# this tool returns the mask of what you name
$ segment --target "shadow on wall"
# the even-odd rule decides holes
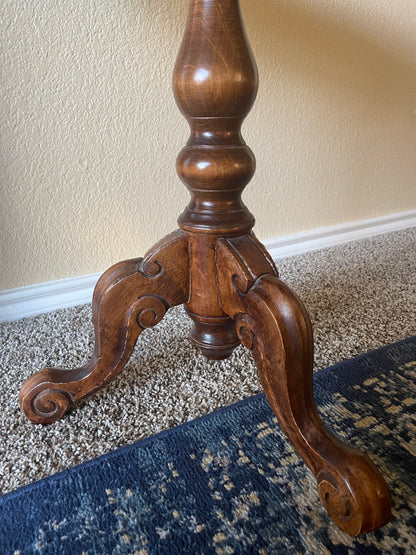
[[[259,159],[256,176],[263,193],[261,201],[253,187],[245,192],[247,201],[254,213],[261,211],[265,200],[281,214],[292,214],[294,202],[308,223],[303,224],[305,229],[353,218],[366,218],[384,211],[398,211],[406,209],[416,201],[414,195],[410,194],[415,172],[414,143],[416,139],[416,42],[412,36],[411,20],[415,10],[411,0],[399,7],[386,0],[347,4],[324,0],[240,0],[249,39],[259,68],[260,86],[257,102],[247,121],[243,134]],[[134,13],[140,18],[139,25],[150,24],[160,38],[162,48],[177,52],[185,25],[189,0],[162,1],[144,0],[139,9],[135,0],[126,0]],[[264,234],[277,233],[271,218],[264,226]],[[281,217],[280,225],[290,230],[292,223]],[[166,70],[170,73],[175,60],[169,60]],[[406,22],[406,10],[410,11]]]
[[[172,45],[179,50],[179,45],[185,29],[189,4],[189,0],[171,0],[167,1],[157,0],[124,0],[126,11],[130,14],[131,20],[131,31],[140,35],[144,26],[153,31],[158,38],[161,49],[166,47],[169,52]],[[166,61],[173,68],[174,61],[168,57]]]
[[[336,8],[323,10],[310,2],[282,0],[240,0],[246,26],[257,63],[261,67],[266,61],[282,71],[301,75],[317,86],[323,85],[335,89],[348,87],[356,90],[357,97],[372,98],[372,109],[390,109],[394,111],[407,106],[413,114],[416,91],[416,56],[413,65],[410,60],[405,60],[383,43],[381,33],[379,39],[372,39],[360,29],[342,19]],[[136,0],[127,0],[132,13],[140,14],[160,28],[161,34],[169,40],[173,38],[172,28],[181,36],[184,28],[189,0],[178,0],[171,2],[157,2],[145,0],[138,5]]]
[[[319,12],[319,7],[310,2],[302,2],[290,0],[262,0],[260,6],[258,0],[242,1],[246,24],[261,75],[261,66],[267,61],[268,65],[278,68],[281,73],[286,72],[301,76],[305,81],[305,86],[312,85],[318,89],[322,88],[331,89],[333,94],[348,89],[355,98],[353,108],[356,117],[362,118],[371,115],[372,111],[384,111],[386,118],[391,118],[394,113],[409,117],[414,114],[416,91],[416,56],[412,66],[410,59],[406,60],[383,43],[382,32],[374,39],[353,24],[342,20],[336,8]]]
[[[398,51],[394,52],[384,43],[381,30],[378,38],[373,38],[342,16],[336,6],[331,10],[328,6],[322,7],[311,2],[287,0],[240,0],[246,27],[259,69],[261,82],[271,85],[267,91],[268,101],[275,101],[280,92],[275,90],[281,76],[288,75],[293,79],[303,80],[304,87],[312,87],[316,95],[324,92],[334,97],[341,92],[343,105],[338,107],[348,113],[348,117],[357,118],[362,124],[381,114],[388,120],[398,117],[409,118],[414,115],[416,91],[416,55],[414,64],[402,58]],[[140,18],[132,27],[139,30],[141,24],[153,27],[160,38],[162,48],[174,40],[179,50],[179,41],[185,27],[186,17],[189,0],[179,0],[167,2],[148,0],[139,3],[135,0],[125,0],[133,19]],[[285,90],[280,102],[290,102],[290,90]],[[174,60],[168,60],[169,66],[173,68]]]

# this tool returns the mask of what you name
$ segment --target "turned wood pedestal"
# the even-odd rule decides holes
[[[207,358],[226,359],[240,342],[252,351],[267,398],[282,428],[315,476],[320,496],[330,516],[340,528],[352,535],[368,532],[386,524],[390,517],[389,490],[382,476],[366,455],[344,444],[327,430],[320,419],[314,402],[312,381],[313,341],[311,326],[306,310],[294,293],[280,280],[272,259],[252,232],[254,218],[241,200],[241,193],[255,171],[255,158],[240,134],[241,125],[255,99],[258,83],[256,66],[244,31],[238,0],[190,0],[190,9],[185,33],[173,74],[173,89],[177,104],[190,125],[190,138],[177,158],[177,173],[191,193],[191,201],[179,219],[179,229],[158,242],[144,257],[120,262],[105,272],[97,283],[93,298],[93,316],[96,343],[94,356],[84,367],[72,370],[46,368],[31,377],[24,385],[20,394],[20,404],[27,417],[34,423],[48,424],[58,420],[77,401],[109,383],[124,367],[143,329],[156,325],[170,307],[183,303],[193,323],[191,339]]]

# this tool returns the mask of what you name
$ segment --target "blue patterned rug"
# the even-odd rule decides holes
[[[346,554],[416,553],[416,336],[316,373],[315,378],[315,396],[322,416],[335,433],[367,453],[380,468],[391,488],[393,511],[392,522],[379,531],[353,539],[340,531],[329,519],[320,503],[313,477],[281,432],[263,394],[248,399],[181,426],[144,440],[0,497],[0,555],[49,554],[165,554],[186,555],[209,554]]]

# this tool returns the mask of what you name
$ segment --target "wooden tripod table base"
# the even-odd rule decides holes
[[[20,404],[27,417],[34,423],[49,424],[62,417],[75,402],[103,387],[117,376],[129,359],[138,337],[143,330],[158,324],[170,307],[182,304],[193,321],[191,339],[209,359],[226,359],[240,342],[252,351],[267,398],[282,428],[316,478],[321,499],[330,516],[341,529],[352,535],[368,532],[386,524],[390,518],[389,489],[382,476],[367,456],[343,443],[326,429],[318,414],[313,397],[313,339],[310,321],[303,304],[280,279],[271,257],[252,232],[254,219],[241,200],[241,193],[253,175],[255,167],[254,155],[241,137],[240,128],[255,99],[257,88],[257,71],[244,31],[238,0],[191,0],[187,26],[175,68],[173,82],[175,98],[191,129],[190,139],[176,161],[178,174],[191,192],[191,201],[179,219],[180,228],[155,245],[145,257],[118,263],[105,272],[97,283],[93,298],[93,317],[95,332],[95,353],[87,365],[74,370],[46,368],[29,378],[20,391]]]

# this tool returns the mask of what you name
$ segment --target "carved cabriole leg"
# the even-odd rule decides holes
[[[95,352],[90,361],[83,367],[69,371],[64,369],[46,368],[29,378],[22,388],[19,400],[23,411],[30,420],[35,423],[47,424],[58,420],[74,402],[100,389],[116,377],[128,361],[140,333],[146,328],[156,325],[171,306],[182,304],[188,300],[189,288],[188,239],[186,234],[179,230],[166,237],[154,246],[145,257],[121,262],[108,269],[97,282],[93,298],[93,319],[95,331]]]
[[[238,240],[219,240],[217,251],[217,262],[222,271],[218,276],[222,309],[235,320],[238,335],[242,343],[252,351],[267,398],[281,426],[299,453],[317,478],[319,494],[330,516],[341,529],[352,535],[368,532],[386,524],[390,518],[389,488],[378,470],[369,458],[356,449],[347,446],[327,430],[320,418],[314,402],[312,377],[313,347],[312,329],[306,310],[300,301],[281,280],[268,269],[268,262],[259,260],[257,250],[253,248],[252,237]],[[251,248],[253,255],[247,256]]]

